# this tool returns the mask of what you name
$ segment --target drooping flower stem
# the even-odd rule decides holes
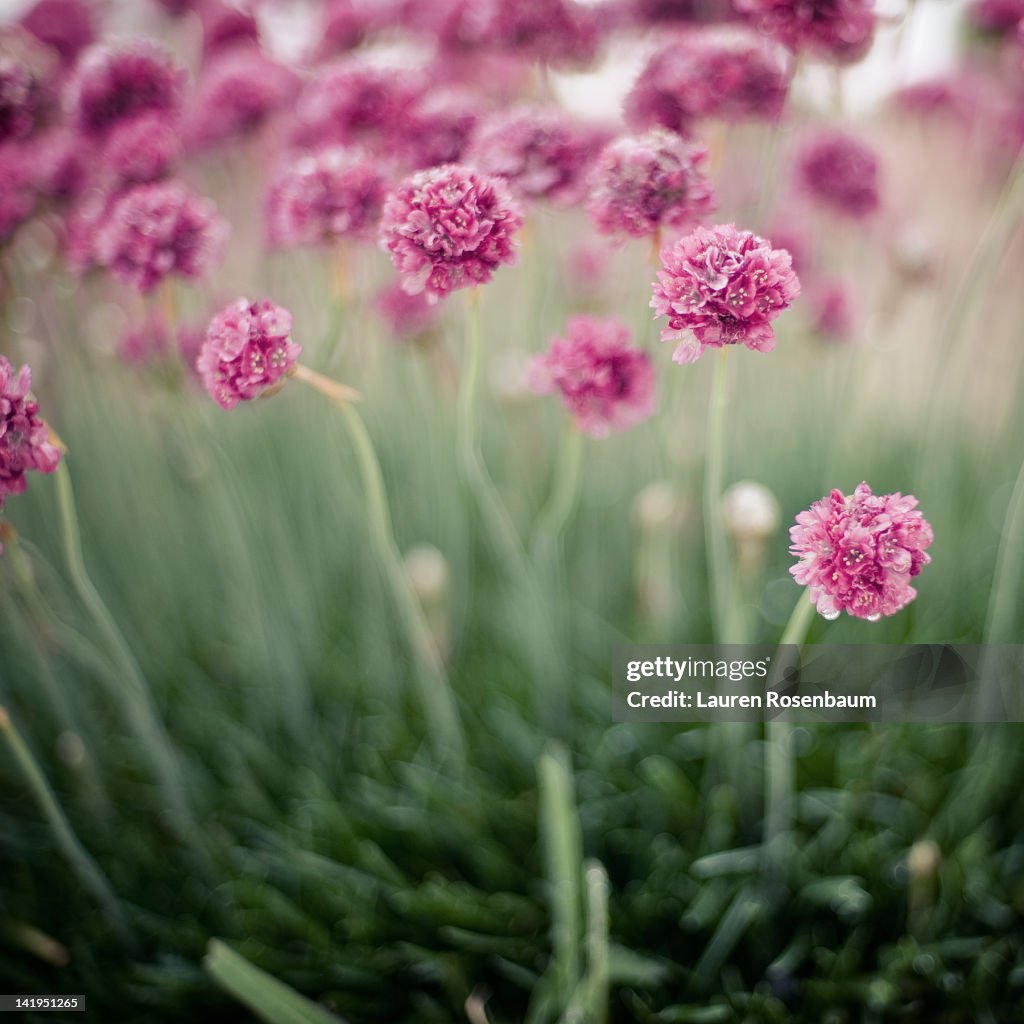
[[[526,574],[523,548],[515,527],[486,469],[481,449],[479,423],[479,395],[482,364],[482,350],[479,321],[479,294],[474,288],[469,294],[467,305],[467,349],[458,405],[458,449],[461,472],[477,506],[492,543],[505,566],[512,576],[522,581]]]
[[[781,719],[775,719],[766,723],[765,762],[765,808],[763,832],[764,871],[771,881],[779,881],[786,852],[786,837],[791,827],[793,795],[795,788],[795,777],[791,744],[792,730],[790,723]],[[780,640],[779,649],[803,644],[815,612],[815,606],[804,589],[800,590],[800,595]],[[770,687],[784,669],[785,655],[776,657]]]
[[[66,465],[66,459],[62,459],[55,472],[65,558],[72,583],[79,598],[93,620],[110,655],[114,660],[118,678],[121,682],[126,715],[144,751],[151,759],[158,784],[168,807],[171,824],[179,838],[191,845],[195,843],[198,828],[185,795],[176,757],[142,672],[128,644],[89,576],[85,566],[71,480]]]
[[[733,615],[730,598],[731,583],[733,579],[722,509],[722,498],[725,468],[725,419],[728,391],[728,347],[722,346],[717,357],[709,409],[703,491],[703,507],[714,637],[717,643],[735,642]]]
[[[465,756],[465,739],[443,660],[407,574],[394,536],[389,504],[382,471],[366,426],[350,400],[357,392],[297,363],[294,377],[314,388],[330,400],[341,412],[355,453],[363,485],[368,524],[374,552],[407,636],[415,663],[413,673],[419,687],[419,697],[430,727],[432,740],[440,757],[461,764]]]
[[[131,947],[135,945],[134,937],[125,919],[123,909],[107,878],[78,839],[57,800],[42,770],[4,708],[0,706],[0,732],[53,835],[58,847],[81,882],[102,907],[112,927],[126,946]]]
[[[552,489],[546,503],[539,513],[533,537],[532,550],[535,555],[558,547],[565,529],[572,515],[579,497],[584,451],[584,439],[582,431],[571,423],[564,432],[554,473]]]

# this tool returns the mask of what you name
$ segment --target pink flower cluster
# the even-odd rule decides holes
[[[412,295],[425,291],[429,302],[434,302],[456,289],[488,282],[498,266],[515,262],[516,254],[513,236],[522,225],[523,215],[502,179],[490,178],[462,165],[450,164],[418,172],[406,179],[384,204],[380,237],[402,279],[404,289]]]
[[[425,92],[406,110],[399,135],[394,141],[410,169],[419,169],[462,160],[478,123],[480,114],[480,103],[472,91],[463,87],[450,86],[431,89]]]
[[[56,53],[65,65],[73,64],[80,52],[90,45],[95,38],[94,12],[87,0],[39,0],[22,17],[20,25],[29,33]]]
[[[853,63],[864,57],[873,42],[876,19],[872,0],[734,0],[737,9],[746,14],[754,24],[777,39],[794,53],[806,51],[844,63]]]
[[[655,375],[650,358],[643,350],[632,347],[629,328],[618,319],[577,316],[569,321],[566,336],[555,338],[545,354],[534,359],[529,369],[529,386],[541,394],[559,393],[565,407],[575,418],[580,429],[593,437],[604,438],[613,430],[623,429],[641,422],[653,413],[655,402]]]
[[[161,111],[147,111],[116,123],[111,129],[103,147],[102,157],[103,167],[116,187],[120,187],[154,182],[166,176],[181,152],[177,125]]]
[[[738,230],[732,224],[698,229],[661,250],[662,268],[653,287],[652,307],[657,316],[668,316],[668,326],[661,331],[662,341],[679,341],[672,360],[684,364],[696,360],[706,348],[742,343],[752,350],[768,352],[776,345],[772,321],[785,310],[800,293],[800,283],[791,265],[790,254],[751,232]]]
[[[39,415],[39,407],[31,395],[31,372],[26,365],[16,371],[5,357],[0,354],[0,509],[6,496],[20,494],[26,489],[25,472],[31,470],[50,474],[56,469],[61,457],[60,449],[51,442],[48,427]]]
[[[505,178],[516,192],[525,197],[569,204],[580,197],[585,168],[607,137],[604,133],[576,124],[560,111],[518,107],[486,117],[477,130],[466,155],[466,161],[486,174]]]
[[[207,391],[223,409],[232,409],[239,401],[255,399],[279,382],[292,368],[302,349],[291,338],[292,317],[289,312],[267,300],[255,303],[241,297],[214,316],[210,323],[197,360],[197,370]]]
[[[606,234],[621,234],[637,237],[653,234],[663,226],[684,229],[692,227],[714,208],[714,192],[703,170],[708,150],[664,129],[655,129],[643,135],[622,137],[608,144],[600,155],[591,177],[591,190],[587,208],[598,230]]]
[[[781,114],[789,90],[790,72],[784,54],[778,47],[745,28],[731,27],[693,30],[680,35],[654,53],[642,71],[625,100],[625,115],[628,124],[635,130],[659,126],[687,135],[691,133],[695,120],[717,118],[733,121],[751,119],[774,120]]]
[[[24,138],[31,134],[36,126],[41,97],[38,84],[24,63],[6,57],[0,59],[0,143]]]
[[[283,168],[274,180],[268,193],[267,210],[268,235],[273,244],[285,247],[333,243],[344,237],[366,238],[372,234],[379,221],[387,189],[387,182],[377,162],[340,147],[330,147],[313,154],[298,156]]]
[[[81,57],[69,86],[69,97],[74,126],[84,135],[97,137],[106,135],[115,123],[145,111],[160,111],[169,116],[176,114],[180,107],[185,74],[162,47],[148,40],[137,40],[119,45],[96,44]]]
[[[830,132],[809,143],[800,153],[798,169],[801,185],[811,197],[835,211],[856,219],[867,217],[879,207],[879,160],[874,151],[855,137],[842,132]]]
[[[180,181],[170,181],[135,187],[121,194],[94,227],[91,256],[95,263],[110,270],[115,277],[145,292],[151,291],[171,272],[193,278],[201,276],[220,255],[227,235],[227,224],[218,216],[212,202],[194,196]]]
[[[808,585],[810,598],[821,615],[832,620],[844,611],[853,616],[873,621],[899,611],[917,595],[910,582],[931,559],[926,551],[933,539],[931,527],[916,508],[918,499],[898,493],[875,496],[867,483],[861,483],[849,497],[837,489],[796,516],[796,524],[790,529],[791,552],[800,562],[789,570],[799,584]]]

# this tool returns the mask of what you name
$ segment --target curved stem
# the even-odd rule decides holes
[[[534,534],[532,547],[535,553],[544,545],[557,546],[568,523],[571,518],[579,496],[584,449],[583,433],[572,423],[563,434],[557,462],[554,471],[553,485],[548,500],[539,513]]]
[[[499,552],[507,571],[521,582],[525,576],[525,556],[517,531],[488,473],[482,456],[479,433],[479,396],[482,356],[479,322],[479,296],[475,289],[469,293],[467,312],[467,356],[459,398],[458,413],[458,440],[459,460],[463,475],[478,507],[494,548]]]
[[[63,458],[55,471],[65,558],[72,583],[82,603],[91,616],[116,663],[129,720],[144,750],[152,761],[158,783],[171,811],[171,820],[180,838],[190,844],[194,843],[197,827],[186,799],[174,753],[142,672],[129,646],[90,578],[85,566],[71,480]]]
[[[730,585],[733,578],[721,507],[725,467],[724,425],[727,402],[728,347],[722,346],[717,358],[709,410],[709,418],[706,439],[703,506],[714,638],[718,643],[731,642],[735,639],[730,602]]]
[[[130,946],[134,945],[134,938],[126,922],[122,907],[109,882],[92,857],[82,845],[67,819],[40,767],[4,708],[0,706],[0,731],[50,829],[59,848],[83,884],[100,904],[121,940]]]
[[[420,700],[430,725],[433,742],[441,758],[453,756],[457,764],[465,758],[465,742],[456,706],[441,654],[408,578],[394,535],[389,503],[383,476],[369,433],[354,406],[342,396],[351,390],[305,368],[296,378],[312,386],[329,398],[341,412],[353,446],[362,480],[369,528],[374,552],[406,632],[415,662],[413,674],[419,687]]]

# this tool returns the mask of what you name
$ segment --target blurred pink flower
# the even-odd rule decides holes
[[[499,265],[515,263],[516,253],[513,237],[522,224],[523,214],[502,180],[482,175],[463,165],[449,164],[416,173],[405,180],[385,202],[381,227],[381,244],[389,251],[406,291],[413,295],[424,291],[431,304],[455,289],[488,282]]]
[[[291,101],[299,90],[299,77],[289,68],[268,57],[254,46],[239,46],[216,54],[204,68],[189,110],[187,134],[191,143],[201,148],[214,145],[255,131],[275,112]]]
[[[61,457],[60,449],[51,442],[48,427],[39,415],[39,407],[30,393],[32,374],[26,365],[16,371],[6,357],[0,355],[0,509],[6,496],[20,494],[26,489],[25,471],[31,470],[50,474],[56,469]]]
[[[428,168],[440,164],[461,161],[480,117],[480,101],[471,89],[455,86],[443,86],[425,91],[405,112],[400,131],[394,139],[408,166],[414,169]]]
[[[842,132],[831,131],[815,139],[802,148],[798,163],[799,180],[804,190],[818,202],[849,217],[860,219],[872,214],[879,207],[879,161],[875,151],[853,136]]]
[[[532,199],[548,199],[558,203],[572,203],[578,199],[584,186],[584,176],[590,162],[607,139],[607,134],[591,126],[574,123],[569,116],[557,110],[528,107],[517,107],[490,115],[479,124],[467,152],[465,161],[486,174],[505,178],[516,193]]]
[[[1024,17],[1024,0],[975,0],[968,7],[969,18],[972,24],[983,31],[999,35],[1010,34],[1016,31],[1018,24]]]
[[[843,283],[836,281],[824,281],[809,289],[808,302],[810,309],[812,325],[816,333],[831,341],[848,341],[854,331],[854,305],[849,290]]]
[[[68,98],[73,125],[85,135],[100,136],[107,134],[116,123],[145,111],[160,111],[171,117],[179,111],[185,75],[164,48],[149,40],[135,40],[127,43],[94,45],[81,56],[68,87]]]
[[[143,292],[150,292],[168,275],[173,273],[192,278],[201,277],[220,256],[227,234],[227,223],[217,215],[213,202],[193,195],[180,181],[171,181],[134,187],[114,200],[108,216],[99,223],[94,241],[93,256],[95,263],[106,268],[118,279],[131,284]]]
[[[917,595],[910,582],[931,559],[925,550],[934,540],[930,525],[916,509],[917,499],[897,493],[876,497],[866,483],[861,483],[849,498],[837,489],[796,516],[796,524],[790,530],[791,552],[800,561],[789,570],[798,583],[809,586],[810,599],[825,618],[834,619],[844,610],[850,615],[872,621],[899,611]]]
[[[41,97],[39,83],[28,67],[21,62],[8,57],[0,57],[0,144],[26,138],[35,130],[40,110]]]
[[[569,320],[566,336],[554,338],[547,352],[532,361],[529,372],[529,385],[535,392],[543,394],[560,393],[564,407],[575,417],[580,429],[593,437],[602,438],[617,430],[635,425],[652,415],[655,403],[655,376],[650,358],[643,350],[632,347],[630,329],[618,319],[577,316]]]
[[[327,0],[322,13],[315,56],[321,59],[345,53],[359,47],[374,31],[385,26],[394,14],[395,3],[385,0]]]
[[[239,401],[257,398],[280,380],[290,371],[301,352],[301,347],[291,340],[292,317],[289,312],[267,300],[255,303],[241,297],[215,315],[209,325],[197,362],[197,370],[207,391],[223,409],[232,409]]]
[[[339,61],[322,70],[305,88],[297,103],[298,124],[295,140],[298,145],[314,148],[326,144],[372,143],[382,139],[391,139],[404,120],[407,110],[422,91],[422,84],[418,75],[410,71],[379,67],[357,57]]]
[[[427,332],[437,322],[439,306],[429,304],[423,292],[411,295],[404,290],[400,284],[393,284],[379,292],[373,303],[375,309],[387,323],[394,335],[402,339],[412,338]]]
[[[643,135],[622,137],[608,144],[601,153],[592,174],[590,195],[587,208],[598,230],[606,234],[622,234],[638,237],[652,234],[663,226],[683,229],[692,227],[714,208],[714,192],[703,170],[708,150],[664,129],[655,129]]]
[[[96,36],[93,11],[87,0],[40,0],[21,17],[20,25],[42,43],[57,53],[65,65],[71,65],[83,50],[94,42]]]
[[[712,118],[734,121],[751,119],[774,120],[781,115],[788,92],[791,72],[784,53],[774,44],[746,28],[731,25],[690,30],[680,34],[654,53],[643,69],[625,100],[624,109],[627,122],[635,131],[660,126],[688,136],[696,120]]]
[[[844,63],[853,63],[865,56],[873,43],[876,20],[872,0],[735,0],[736,7],[748,16],[752,23],[778,40],[794,53],[806,51]]]
[[[663,266],[653,287],[652,307],[657,316],[668,316],[669,324],[661,333],[661,341],[679,341],[672,358],[678,364],[695,361],[706,348],[741,343],[753,351],[771,352],[776,343],[771,323],[800,293],[800,282],[792,269],[789,252],[772,248],[771,243],[748,231],[739,231],[731,224],[699,229],[662,249],[661,258]]]
[[[387,180],[378,162],[341,147],[329,147],[315,153],[296,156],[275,177],[268,192],[266,208],[268,235],[273,244],[285,247],[334,243],[344,237],[365,238],[371,236],[378,224],[387,190]]]
[[[221,0],[205,0],[198,8],[203,34],[203,59],[204,63],[224,51],[238,47],[254,49],[260,44],[260,33],[257,19],[251,11],[232,3],[226,3]]]
[[[31,151],[19,145],[0,146],[0,243],[6,242],[35,211],[37,198],[36,189],[35,164],[31,157]]]
[[[148,111],[120,120],[112,126],[103,146],[102,159],[104,170],[117,188],[153,182],[168,176],[181,151],[177,125],[161,111]]]

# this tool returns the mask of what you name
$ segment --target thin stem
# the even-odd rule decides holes
[[[91,616],[116,663],[129,721],[153,765],[159,785],[170,810],[172,823],[181,838],[191,844],[195,840],[196,826],[185,796],[174,754],[158,712],[153,705],[149,689],[141,670],[128,644],[87,573],[82,552],[80,534],[70,476],[65,460],[61,460],[55,472],[65,557],[72,583],[82,603]]]
[[[525,557],[517,531],[488,473],[482,456],[479,426],[479,396],[482,356],[479,320],[479,297],[475,288],[468,297],[467,312],[467,354],[458,406],[458,445],[460,465],[468,487],[473,495],[494,547],[500,554],[507,570],[521,582],[525,576]]]
[[[548,500],[538,515],[533,541],[533,547],[535,552],[543,545],[557,546],[571,518],[578,500],[582,475],[584,448],[583,433],[572,423],[563,434],[557,462],[554,471],[553,485]]]
[[[359,401],[362,397],[360,392],[331,378],[319,373],[300,363],[296,363],[291,370],[291,376],[318,391],[331,401],[340,406],[344,406],[351,402]]]
[[[765,771],[765,812],[763,838],[765,873],[774,882],[778,882],[782,876],[785,857],[786,838],[791,828],[793,796],[795,789],[795,775],[791,745],[791,724],[783,719],[773,719],[766,723]],[[791,645],[799,646],[803,644],[816,608],[803,589],[781,637],[770,686],[784,669],[780,660],[781,648]]]
[[[372,546],[407,635],[415,662],[413,673],[419,687],[421,703],[431,727],[432,739],[441,758],[453,757],[457,763],[465,758],[465,742],[456,706],[441,654],[408,577],[394,536],[390,508],[382,471],[365,424],[353,405],[342,396],[351,390],[302,367],[304,372],[295,374],[296,378],[312,386],[331,400],[341,412],[353,446],[362,479]]]
[[[727,388],[728,348],[723,346],[718,353],[710,402],[706,446],[703,507],[714,637],[718,643],[733,642],[734,632],[730,602],[730,582],[733,578],[721,507],[725,467],[724,425],[727,402]]]
[[[134,945],[134,937],[126,922],[121,905],[108,880],[78,839],[57,800],[43,772],[4,707],[0,707],[0,731],[22,774],[62,853],[85,887],[100,904],[122,941],[129,945]]]

